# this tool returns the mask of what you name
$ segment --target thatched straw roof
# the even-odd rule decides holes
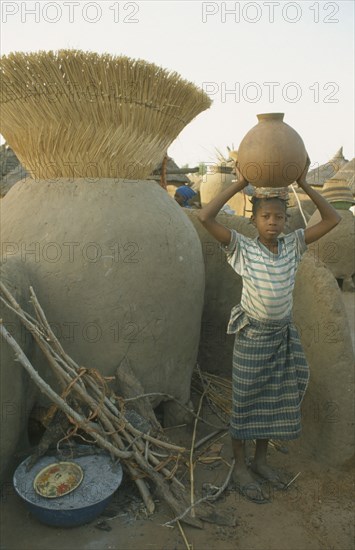
[[[171,143],[188,123],[211,104],[210,97],[193,84],[183,79],[175,72],[170,72],[151,63],[126,57],[73,50],[60,50],[56,52],[15,53],[2,57],[0,63],[2,82],[0,131],[20,160],[33,177],[44,178],[67,177],[115,177],[138,179],[148,176],[161,159]]]
[[[307,182],[311,185],[316,186],[321,186],[328,180],[335,175],[344,164],[348,162],[343,155],[343,147],[341,147],[330,160],[326,163],[314,169],[309,171],[307,178]]]
[[[349,186],[354,196],[355,194],[355,158],[352,159],[352,160],[343,165],[339,171],[334,175],[332,179],[338,179],[345,180]]]

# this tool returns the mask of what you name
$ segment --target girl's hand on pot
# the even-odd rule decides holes
[[[238,166],[238,162],[235,162],[235,173],[237,177],[238,183],[244,187],[246,187],[249,183],[244,177],[240,171]]]
[[[309,156],[307,154],[307,158],[305,167],[302,173],[297,180],[296,179],[298,185],[302,188],[305,183],[306,185],[306,178],[308,171],[309,167],[311,163]]]

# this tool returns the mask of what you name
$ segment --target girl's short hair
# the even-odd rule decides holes
[[[279,197],[258,197],[254,196],[251,198],[252,208],[252,214],[255,216],[258,209],[261,205],[263,202],[272,201],[278,201],[283,205],[285,209],[285,213],[286,213],[288,205],[288,201],[287,199],[283,199]]]

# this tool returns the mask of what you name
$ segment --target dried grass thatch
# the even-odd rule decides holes
[[[0,64],[1,80],[1,106],[2,114],[0,131],[28,171],[36,178],[77,177],[117,177],[133,179],[141,179],[149,175],[164,155],[168,147],[186,125],[201,112],[210,106],[211,99],[193,84],[184,80],[175,72],[170,72],[151,63],[126,57],[73,50],[59,50],[58,52],[14,53],[2,57]]]
[[[338,179],[345,180],[347,183],[353,195],[355,195],[355,158],[353,158],[353,159],[342,166],[338,172],[334,175],[332,179]]]

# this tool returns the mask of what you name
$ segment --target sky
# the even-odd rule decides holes
[[[74,1],[1,1],[1,54],[72,48],[144,59],[179,74],[207,92],[213,101],[212,106],[190,122],[171,145],[168,152],[179,165],[195,166],[200,162],[213,163],[216,158],[216,149],[227,155],[227,146],[236,149],[246,132],[257,123],[256,114],[267,112],[285,112],[284,120],[302,136],[312,162],[311,168],[327,162],[342,145],[346,159],[354,157],[354,1],[295,1],[277,0],[228,2],[174,1]]]

